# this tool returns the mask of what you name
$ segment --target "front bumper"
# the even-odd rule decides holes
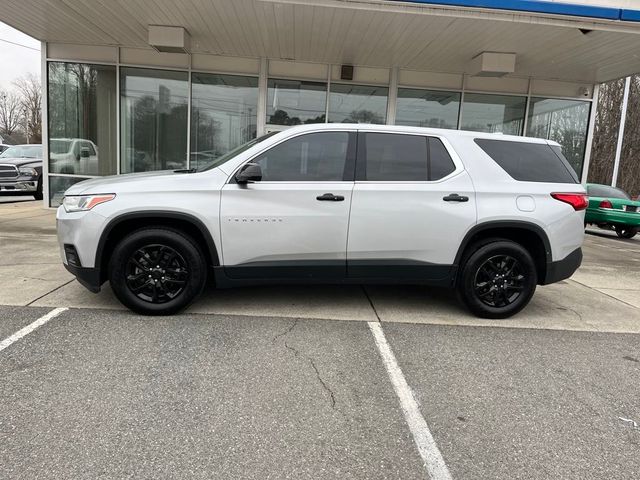
[[[75,276],[79,283],[89,290],[94,293],[100,292],[101,288],[100,271],[95,268],[87,268],[74,266],[64,263],[65,268],[72,274]]]
[[[580,267],[583,257],[581,248],[578,248],[561,260],[547,263],[545,276],[541,284],[545,285],[557,282],[571,277],[576,270]]]
[[[37,191],[38,187],[38,180],[37,179],[33,180],[26,180],[4,181],[0,182],[0,191],[28,192],[33,192]]]

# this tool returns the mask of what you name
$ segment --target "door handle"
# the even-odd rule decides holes
[[[467,196],[461,196],[456,193],[452,193],[444,197],[443,198],[444,201],[451,202],[465,202],[469,201],[469,197]]]
[[[316,197],[317,200],[322,201],[344,201],[344,196],[339,195],[335,195],[331,193],[326,193],[324,194]]]

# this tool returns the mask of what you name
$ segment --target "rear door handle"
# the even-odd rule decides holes
[[[468,202],[470,197],[466,196],[461,196],[456,193],[452,193],[444,197],[443,198],[444,201],[451,202]]]
[[[317,200],[322,201],[344,201],[344,196],[339,195],[335,195],[331,193],[326,193],[324,194],[316,197]]]

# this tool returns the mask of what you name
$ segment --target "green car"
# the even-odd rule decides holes
[[[587,184],[586,188],[589,199],[589,202],[585,217],[585,224],[593,224],[604,229],[613,229],[619,237],[628,239],[632,238],[638,233],[640,226],[640,201],[635,201],[625,192],[621,189],[606,185],[594,184]]]

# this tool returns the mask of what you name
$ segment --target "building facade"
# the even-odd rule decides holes
[[[579,175],[586,179],[598,83],[640,71],[640,9],[639,1],[452,0],[448,1],[340,0],[142,0],[104,4],[79,0],[66,2],[26,0],[0,13],[1,20],[42,41],[44,102],[45,204],[57,206],[66,188],[84,179],[107,175],[202,166],[258,135],[299,124],[325,122],[361,122],[462,129],[540,137],[557,141]]]

